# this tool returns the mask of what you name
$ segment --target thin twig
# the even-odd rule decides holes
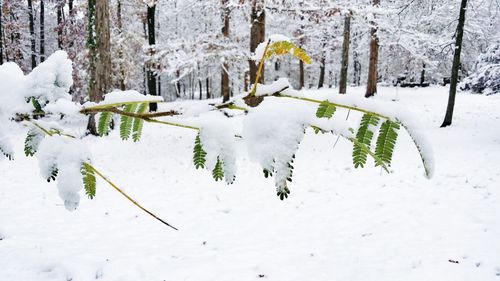
[[[88,163],[86,163],[97,175],[105,181],[116,190],[131,202],[145,212],[159,221],[175,230],[179,230],[177,228],[171,225],[148,210],[142,206],[136,201],[133,199],[117,186],[91,165]]]

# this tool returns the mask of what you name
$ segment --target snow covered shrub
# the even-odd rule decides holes
[[[500,42],[492,46],[483,54],[479,56],[477,63],[477,70],[463,81],[459,87],[463,90],[469,90],[475,93],[489,95],[500,93]]]

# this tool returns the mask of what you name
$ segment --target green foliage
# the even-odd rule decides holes
[[[142,119],[138,118],[133,118],[132,134],[132,138],[134,142],[136,142],[140,140],[142,133],[143,125],[144,121]],[[149,103],[140,103],[142,104],[139,104],[136,114],[141,114],[145,113],[148,108]]]
[[[282,200],[286,199],[290,193],[290,191],[288,187],[285,182],[284,186],[280,187],[277,188],[277,196]]]
[[[380,126],[379,134],[376,145],[375,154],[378,157],[382,160],[382,162],[389,166],[391,165],[392,158],[394,149],[397,139],[398,135],[398,131],[400,127],[399,123],[388,120]],[[380,165],[382,163],[376,163],[376,166]]]
[[[307,64],[311,64],[311,59],[307,54],[307,53],[300,48],[294,44],[288,41],[279,41],[271,43],[268,47],[268,49],[264,57],[264,59],[268,59],[274,56],[278,56],[288,54],[290,54]]]
[[[134,118],[127,116],[123,115],[121,116],[120,125],[120,136],[122,140],[128,140],[130,137],[132,130],[132,126],[133,120]],[[134,113],[136,110],[138,105],[134,103],[135,104],[129,104],[124,107],[123,111],[127,113]]]
[[[98,123],[98,127],[97,128],[99,136],[104,136],[108,134],[112,116],[112,113],[110,112],[102,112],[99,117]]]
[[[88,163],[82,162],[80,171],[81,171],[85,192],[89,199],[93,199],[95,197],[96,193],[96,177],[93,169]]]
[[[56,165],[54,164],[51,168],[49,175],[48,179],[47,177],[47,182],[55,181],[58,175],[58,169]]]
[[[193,151],[193,161],[196,168],[197,169],[201,168],[205,168],[206,156],[207,154],[203,149],[201,142],[200,134],[198,133],[195,139],[195,143]]]
[[[316,116],[319,118],[325,118],[329,119],[332,118],[336,110],[336,106],[332,104],[327,101],[323,101],[319,106],[316,112]]]
[[[5,149],[0,146],[0,153],[4,155],[7,159],[12,160],[13,160],[13,156],[12,154],[7,152]]]
[[[370,130],[370,126],[377,126],[380,120],[380,118],[376,116],[369,114],[365,114],[362,118],[356,137],[357,142],[354,143],[352,156],[353,158],[353,163],[356,168],[360,167],[363,168],[366,164],[368,152],[360,143],[365,145],[368,149],[370,147],[374,134],[374,132]]]
[[[28,132],[27,136],[24,143],[24,151],[26,156],[34,156],[38,149],[38,147],[40,143],[44,136],[44,135],[39,132],[38,130],[34,129],[30,129]]]
[[[222,180],[224,177],[223,162],[218,156],[216,164],[212,172],[212,175],[216,182],[217,181]]]

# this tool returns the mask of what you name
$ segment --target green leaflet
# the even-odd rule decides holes
[[[12,160],[13,160],[13,155],[5,151],[5,149],[0,146],[0,153],[4,155],[7,159]]]
[[[99,136],[104,136],[108,134],[111,120],[112,116],[112,113],[110,112],[102,112],[100,115],[98,122],[98,126],[97,128]]]
[[[134,118],[128,116],[122,115],[120,121],[120,136],[122,140],[128,140],[130,137],[132,129],[132,123]],[[136,110],[138,105],[136,104],[129,104],[124,107],[123,111],[129,113],[134,113]]]
[[[205,168],[205,164],[206,160],[205,158],[207,154],[203,149],[201,142],[200,136],[199,132],[195,139],[195,143],[193,151],[193,161],[196,168],[197,169],[201,168]]]
[[[325,118],[329,119],[332,118],[336,110],[336,106],[332,104],[327,101],[323,101],[319,106],[316,112],[316,116],[319,118]]]
[[[34,129],[30,129],[28,132],[27,136],[24,143],[24,151],[26,156],[34,156],[38,149],[38,147],[40,143],[44,136],[43,134],[40,134],[38,130]]]
[[[82,162],[80,171],[82,176],[85,192],[89,199],[93,199],[95,197],[96,193],[96,179],[93,168],[87,163],[83,162]]]
[[[277,187],[277,196],[282,200],[286,199],[290,193],[290,191],[287,185],[286,186],[286,182],[284,182],[284,185],[279,187]]]
[[[397,122],[395,122],[388,120],[381,125],[379,132],[379,134],[376,145],[375,155],[381,159],[383,163],[387,164],[389,167],[391,164],[392,158],[395,145],[398,135],[398,131],[400,128],[400,124]],[[376,167],[380,165],[380,163],[376,163]]]
[[[142,131],[144,120],[143,120],[139,118],[133,118],[132,134],[132,138],[134,142],[136,142],[140,140],[142,133]],[[148,108],[148,103],[141,103],[138,107],[136,114],[141,114],[145,113]]]
[[[373,137],[374,133],[369,129],[370,125],[373,126],[377,126],[380,120],[380,118],[376,116],[369,114],[365,114],[362,118],[361,123],[360,121],[360,126],[356,135],[357,142],[364,144],[369,148],[371,144]],[[365,149],[357,143],[354,143],[352,156],[353,158],[353,163],[356,168],[360,167],[363,168],[366,163],[368,153],[366,149]]]
[[[212,175],[216,182],[217,181],[221,180],[224,178],[223,163],[223,162],[218,156],[216,164],[212,172]]]
[[[58,175],[58,169],[56,165],[54,164],[51,168],[50,174],[48,178],[47,177],[47,182],[55,181]]]

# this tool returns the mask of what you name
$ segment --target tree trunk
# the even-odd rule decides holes
[[[340,78],[339,93],[342,94],[346,94],[347,80],[348,70],[349,56],[350,34],[351,15],[350,13],[345,16],[344,27],[343,37],[342,56],[341,69],[340,74]]]
[[[323,88],[325,79],[325,73],[326,69],[325,60],[325,55],[323,54],[322,58],[321,56],[320,67],[320,72],[319,79],[318,88]]]
[[[207,99],[211,99],[210,86],[210,80],[208,76],[206,79],[206,95]]]
[[[34,27],[34,22],[33,9],[32,0],[27,0],[28,4],[29,24],[30,40],[31,46],[31,68],[33,69],[35,68],[37,64],[36,55],[36,43]]]
[[[90,102],[98,102],[102,100],[104,95],[111,89],[111,65],[110,42],[110,28],[109,5],[108,0],[89,0],[88,5],[89,29],[88,40],[87,44],[89,48],[90,58],[90,70],[89,93]],[[89,133],[97,135],[97,132],[95,124],[95,116],[91,115],[88,126]]]
[[[57,5],[56,9],[57,13],[57,34],[58,49],[62,50],[63,48],[63,15],[64,1],[60,1]]]
[[[423,86],[423,85],[425,81],[425,79],[426,65],[427,64],[423,63],[422,68],[420,80],[420,85]]]
[[[260,0],[252,0],[251,20],[250,43],[250,52],[254,53],[259,44],[265,41],[265,12],[264,1]],[[250,70],[250,83],[255,83],[258,67],[254,61],[250,60],[249,62]],[[261,75],[258,82],[263,84],[264,78],[264,66],[261,71]]]
[[[222,66],[221,73],[221,95],[223,98],[223,102],[229,101],[230,97],[229,72],[228,74],[229,68],[229,64],[225,61]],[[222,8],[222,19],[223,23],[222,32],[223,37],[229,38],[230,31],[229,26],[230,28],[230,9],[228,5],[230,0],[221,0]],[[228,58],[223,58],[226,60]]]
[[[4,63],[3,46],[3,23],[2,21],[3,17],[3,13],[2,8],[3,4],[2,0],[0,0],[0,65]]]
[[[201,88],[203,88],[202,81],[201,79],[198,79],[199,89],[199,100],[202,100],[203,97],[202,94],[203,89]]]
[[[453,62],[451,80],[450,84],[449,97],[445,118],[441,126],[442,127],[446,127],[452,124],[452,122],[454,107],[458,80],[460,64],[460,59],[462,47],[465,19],[466,12],[467,0],[461,0],[461,6],[458,25],[457,26],[456,37],[455,50]]]
[[[377,28],[376,24],[373,20],[371,23],[372,24],[370,42],[370,56],[369,63],[368,76],[367,87],[365,97],[370,97],[375,95],[377,91],[378,67],[378,57],[379,45],[377,33],[378,28]],[[380,4],[380,0],[372,0],[373,6],[377,6]]]
[[[44,22],[45,20],[44,1],[45,0],[40,0],[40,62],[44,62],[45,60],[45,24]]]
[[[118,50],[119,66],[119,76],[118,74],[119,86],[120,90],[125,91],[126,89],[125,77],[126,75],[125,67],[123,63],[123,56],[124,58],[123,49],[121,45],[120,45]],[[121,37],[123,33],[122,12],[122,0],[117,0],[117,25],[119,36],[120,37]]]
[[[155,51],[153,46],[155,45],[155,16],[156,4],[153,4],[153,6],[147,6],[147,16],[148,38],[148,42],[150,47],[149,51],[150,61],[146,67],[147,71],[147,80],[148,92],[150,95],[157,96],[157,76],[154,61],[152,61]],[[157,111],[157,103],[150,103],[150,111]]]
[[[303,89],[305,84],[305,75],[304,64],[302,60],[300,60],[299,65],[299,89]]]

